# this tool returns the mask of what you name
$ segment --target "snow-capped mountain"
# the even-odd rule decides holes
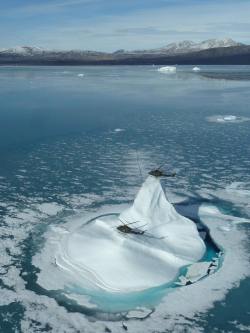
[[[218,39],[211,39],[196,43],[191,41],[184,41],[177,43],[168,44],[166,47],[162,48],[162,49],[174,51],[177,53],[183,53],[191,51],[197,51],[209,49],[214,48],[225,47],[229,47],[243,45],[243,44],[236,42],[229,38],[228,38],[220,40]]]
[[[169,44],[164,47],[154,49],[144,50],[127,51],[123,50],[118,50],[112,54],[140,53],[151,54],[158,53],[162,53],[171,55],[184,53],[195,52],[215,48],[226,47],[239,46],[244,44],[236,42],[229,38],[220,40],[218,39],[211,39],[200,42],[195,42],[186,40],[181,42],[173,43]],[[58,51],[45,49],[40,47],[32,46],[17,46],[17,47],[5,49],[0,49],[0,53],[5,53],[7,54],[28,56],[35,55],[39,55],[49,53],[67,53],[71,52],[75,53],[93,53],[90,51],[81,51],[77,50],[67,51]],[[95,53],[103,53],[101,52],[92,52]]]
[[[236,42],[231,39],[211,39],[201,42],[185,41],[169,44],[164,47],[148,50],[141,50],[129,51],[121,50],[111,53],[83,50],[52,50],[29,46],[19,46],[14,48],[4,49],[0,50],[0,65],[12,64],[45,65],[60,65],[115,64],[189,64],[250,64],[250,45],[246,45],[241,43]]]
[[[226,38],[221,40],[219,39],[210,39],[200,42],[195,42],[187,40],[180,42],[175,43],[171,43],[167,45],[164,47],[153,49],[140,51],[136,51],[134,52],[145,53],[162,53],[172,55],[186,53],[194,52],[211,49],[213,48],[228,47],[244,45],[244,44],[236,42],[230,38]]]
[[[1,49],[0,50],[1,53],[15,54],[18,55],[26,55],[39,54],[45,52],[46,52],[46,50],[42,48],[38,47],[26,46],[17,46],[13,48]]]

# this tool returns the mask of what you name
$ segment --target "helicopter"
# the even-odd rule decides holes
[[[122,225],[119,225],[117,228],[117,230],[121,232],[127,234],[131,234],[142,235],[146,232],[145,231],[140,229],[147,225],[146,224],[141,226],[140,227],[140,228],[135,227],[135,228],[129,226],[131,225],[139,222],[141,221],[136,221],[129,223],[125,223],[120,219],[119,219],[122,223]]]
[[[130,227],[130,225],[140,222],[141,221],[135,221],[128,223],[126,220],[126,223],[120,219],[119,219],[122,223],[123,224],[115,228],[120,232],[124,234],[125,234],[144,235],[145,237],[160,240],[166,238],[166,236],[158,237],[155,236],[146,230],[142,230],[147,224],[142,225],[138,227]]]
[[[161,165],[157,168],[152,170],[149,172],[147,173],[150,175],[156,177],[174,177],[176,176],[176,172],[171,173],[167,173],[161,170],[164,165],[165,164]]]

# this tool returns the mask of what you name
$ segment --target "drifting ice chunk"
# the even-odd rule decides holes
[[[200,71],[201,69],[199,67],[195,66],[192,70],[196,72]]]
[[[196,282],[200,280],[208,275],[213,274],[218,268],[219,262],[219,258],[213,258],[213,260],[209,262],[201,262],[195,263],[191,265],[187,268],[187,271],[185,276],[183,275],[179,277],[179,281],[174,284],[179,285],[188,285]]]
[[[76,76],[80,77],[84,77],[84,74],[81,73]]]
[[[177,69],[175,66],[165,66],[158,69],[159,72],[170,73],[175,73]]]
[[[213,116],[207,117],[207,119],[209,122],[226,123],[238,123],[245,122],[250,120],[250,118],[246,117],[231,115],[215,115]]]
[[[237,117],[232,115],[228,115],[230,116],[226,116],[222,119],[225,121],[233,121],[237,119]]]
[[[117,128],[113,131],[115,132],[116,132],[116,133],[125,131],[126,130],[121,128]]]

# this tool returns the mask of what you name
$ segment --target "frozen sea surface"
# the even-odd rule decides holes
[[[192,67],[178,66],[177,72],[170,75],[162,75],[155,67],[145,66],[115,67],[0,67],[0,218],[0,263],[0,285],[1,291],[0,332],[124,332],[126,327],[129,332],[248,332],[250,327],[249,291],[250,287],[249,270],[250,171],[250,122],[245,120],[250,118],[249,104],[250,66],[201,66],[201,73],[193,73]],[[166,167],[177,172],[177,178],[163,181],[167,196],[179,213],[197,222],[201,221],[208,227],[215,242],[223,249],[224,257],[220,270],[194,284],[178,288],[170,292],[161,294],[157,304],[150,303],[150,294],[137,295],[145,306],[139,308],[137,303],[128,311],[114,311],[115,301],[118,309],[131,299],[121,300],[113,299],[112,311],[99,311],[89,297],[58,280],[57,269],[48,242],[58,241],[53,238],[78,227],[90,216],[96,216],[96,212],[119,212],[121,207],[127,207],[132,201],[149,169],[166,162]],[[53,291],[39,280],[46,272],[40,268],[44,265],[47,269],[47,276],[56,284]],[[85,73],[80,80],[79,73]],[[105,301],[105,294],[100,302]]]

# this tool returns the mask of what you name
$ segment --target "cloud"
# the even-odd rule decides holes
[[[4,10],[1,10],[1,15],[18,16],[31,16],[39,14],[43,14],[55,12],[59,10],[66,9],[70,7],[90,4],[101,1],[102,0],[66,0],[62,1],[56,1],[46,2],[46,1],[34,4],[28,5],[17,6],[17,7]]]
[[[249,30],[250,26],[249,16],[250,8],[250,1],[238,0],[237,2],[229,0],[180,1],[158,0],[126,0],[126,2],[119,0],[60,0],[42,2],[38,4],[19,7],[11,11],[10,15],[15,15],[15,19],[4,22],[4,16],[0,21],[0,29],[8,32],[2,39],[2,47],[24,44],[34,44],[49,48],[72,49],[72,48],[111,51],[118,49],[140,49],[160,47],[169,43],[185,39],[199,41],[210,38],[221,38],[230,37],[243,42],[250,42]],[[30,16],[28,21],[26,16]]]
[[[109,35],[113,36],[117,36],[134,35],[153,35],[151,36],[158,35],[164,35],[162,36],[173,35],[188,36],[191,34],[195,34],[199,35],[204,33],[206,32],[202,31],[174,30],[162,29],[155,27],[151,26],[149,27],[135,27],[119,29],[115,30],[114,32]]]

